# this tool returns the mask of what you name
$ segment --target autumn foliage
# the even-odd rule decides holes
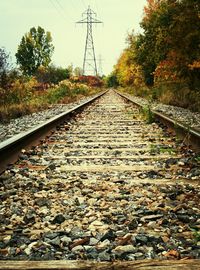
[[[93,76],[76,76],[78,77],[74,77],[73,80],[81,83],[84,83],[91,87],[102,87],[103,83],[101,79],[99,77]]]
[[[174,96],[185,96],[184,107],[187,102],[192,103],[194,99],[200,105],[200,99],[199,95],[200,91],[200,0],[147,0],[147,4],[144,8],[144,13],[143,18],[140,24],[143,30],[141,34],[134,35],[134,32],[128,35],[127,42],[127,46],[120,56],[114,68],[114,73],[117,76],[118,82],[121,86],[134,87],[143,83],[149,87],[159,87],[165,83],[169,89],[169,84],[173,85],[172,90],[175,84],[177,91],[171,94],[173,100]],[[185,91],[187,94],[182,94],[181,91]],[[185,89],[188,88],[188,91],[181,89],[181,87]],[[159,96],[158,92],[153,96]],[[166,91],[164,95],[170,94]]]
[[[196,0],[148,0],[145,8],[144,9],[144,17],[141,23],[142,28],[144,29],[144,34],[138,37],[137,50],[137,62],[142,66],[145,76],[146,82],[151,76],[153,80],[152,83],[159,81],[173,81],[184,80],[194,89],[200,87],[200,70],[198,64],[200,60],[200,2]]]
[[[152,13],[157,11],[159,7],[159,2],[161,1],[157,0],[147,0],[147,4],[144,8],[144,14],[143,21],[147,20],[151,17]]]

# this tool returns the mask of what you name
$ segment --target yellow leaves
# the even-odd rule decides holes
[[[22,81],[18,79],[13,82],[12,85],[12,89],[19,90],[19,91],[22,90],[32,90],[33,87],[37,86],[38,83],[35,77],[31,77],[28,81],[24,82],[22,82]]]
[[[135,85],[136,86],[141,85],[142,81],[143,81],[142,77],[142,73],[140,67],[134,62],[133,57],[134,52],[133,52],[129,49],[125,49],[121,55],[115,67],[115,72],[119,81],[120,85],[125,86]]]
[[[196,69],[200,69],[200,60],[197,60],[195,61],[191,64],[188,65],[189,69],[192,70]]]
[[[64,80],[60,82],[59,83],[58,85],[62,87],[65,86],[70,88],[74,85],[68,80]]]
[[[84,89],[86,91],[88,91],[92,88],[86,85],[86,84],[75,82],[72,83],[70,80],[64,80],[60,82],[59,81],[58,87],[66,87],[70,89],[72,91],[73,91],[79,88]]]
[[[35,77],[31,77],[31,78],[26,84],[25,82],[25,87],[26,89],[30,89],[30,90],[36,86],[37,86],[38,83]]]
[[[41,64],[38,68],[38,72],[43,73],[45,73],[47,70],[47,68],[42,65]]]

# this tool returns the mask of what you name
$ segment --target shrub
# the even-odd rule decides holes
[[[65,86],[66,87],[62,87],[51,89],[49,89],[46,95],[45,99],[47,99],[47,101],[51,104],[56,103],[61,100],[61,99],[67,95],[68,96],[70,96],[70,90],[69,88]]]
[[[48,107],[49,104],[60,103],[68,103],[74,101],[82,96],[85,96],[93,94],[98,91],[98,89],[94,90],[94,89],[82,83],[73,83],[68,80],[64,80],[60,82],[56,85],[49,88],[45,90],[39,91],[41,90],[36,91],[34,90],[38,87],[38,83],[35,77],[32,77],[28,79],[24,77],[25,78],[19,78],[12,83],[10,88],[6,89],[0,88],[0,97],[1,95],[0,104],[0,120],[5,121],[11,118],[17,117]]]
[[[42,66],[39,67],[36,73],[36,77],[39,83],[46,84],[57,84],[61,81],[70,78],[71,74],[71,70],[68,68],[56,67],[52,65],[53,66],[46,67],[46,68]]]
[[[78,82],[84,83],[88,85],[88,86],[95,87],[101,87],[103,86],[103,82],[99,77],[93,76],[79,76],[77,79]]]

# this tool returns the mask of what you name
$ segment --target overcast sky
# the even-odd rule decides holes
[[[101,54],[102,62],[102,69],[104,74],[109,74],[125,46],[125,40],[128,32],[134,29],[136,33],[141,32],[139,24],[142,18],[144,5],[146,4],[146,0],[0,0],[0,47],[5,47],[7,51],[11,53],[12,61],[15,62],[15,53],[23,35],[33,27],[41,26],[47,31],[51,32],[55,49],[52,61],[55,65],[65,67],[71,64],[75,67],[82,67],[86,33],[86,25],[75,24],[75,22],[82,19],[82,13],[90,6],[97,14],[97,18],[105,23],[102,25],[93,26],[93,34],[96,56],[97,60]]]

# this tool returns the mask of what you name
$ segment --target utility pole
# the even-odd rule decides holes
[[[77,22],[79,24],[87,24],[87,32],[86,39],[84,56],[83,67],[83,75],[89,74],[92,72],[94,76],[95,74],[97,77],[97,67],[95,54],[93,38],[92,33],[92,28],[93,24],[98,24],[103,23],[95,18],[97,16],[95,12],[89,6],[87,10],[82,14],[82,16],[86,16],[85,18]]]

